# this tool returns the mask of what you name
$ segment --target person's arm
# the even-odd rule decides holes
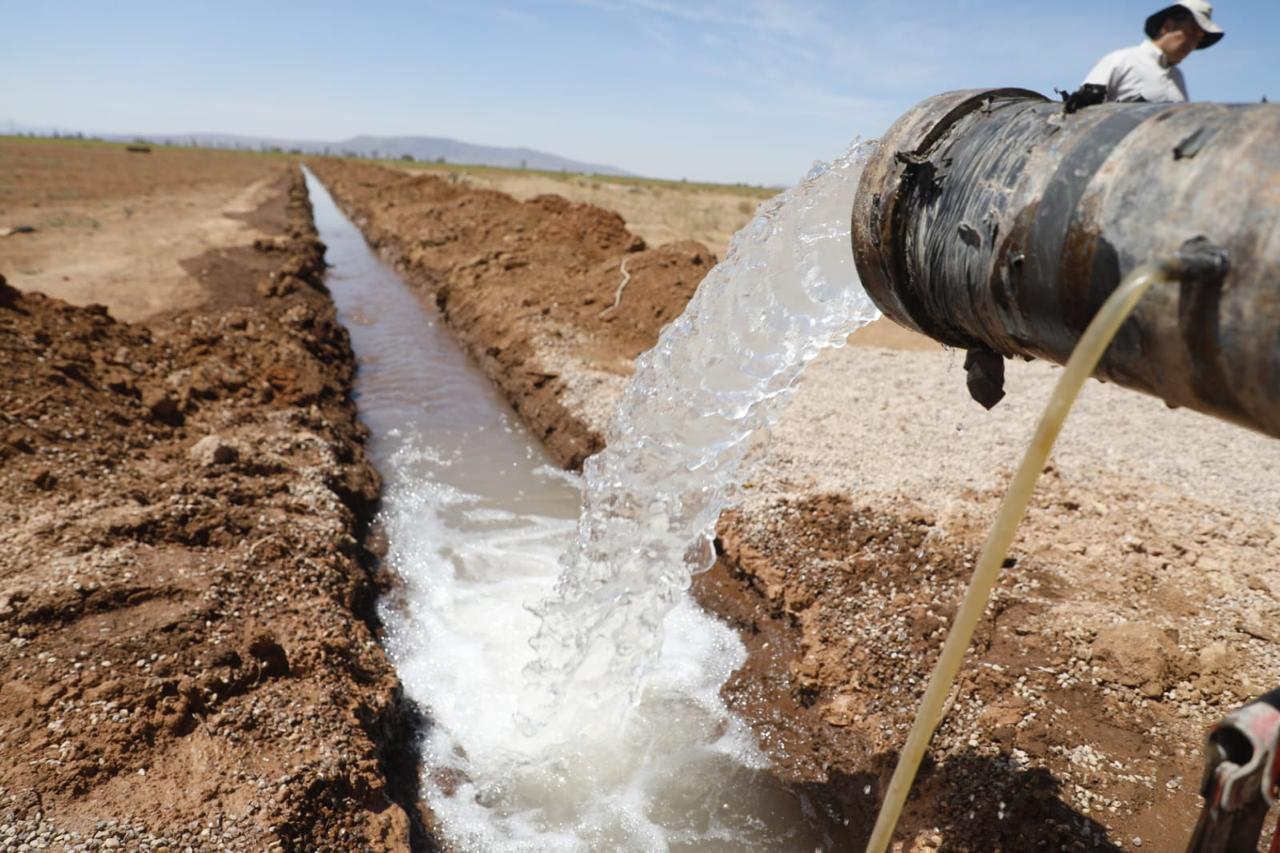
[[[1088,107],[1104,103],[1107,99],[1106,87],[1102,85],[1086,83],[1074,92],[1062,92],[1065,114],[1071,114]]]
[[[1118,73],[1120,69],[1119,56],[1121,52],[1117,51],[1106,55],[1093,67],[1084,80],[1082,86],[1100,86],[1105,88],[1107,101],[1114,100],[1116,96],[1118,79]]]
[[[1103,57],[1091,70],[1080,87],[1073,92],[1063,92],[1064,110],[1067,114],[1108,101],[1115,100],[1117,89],[1118,62],[1119,52],[1114,52]]]

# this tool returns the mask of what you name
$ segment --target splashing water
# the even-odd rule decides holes
[[[693,573],[709,567],[714,558],[711,541],[714,524],[744,481],[750,458],[782,411],[803,368],[822,348],[842,345],[852,331],[876,318],[879,313],[859,283],[850,246],[850,213],[860,174],[876,143],[864,141],[830,164],[817,164],[800,184],[762,206],[753,221],[736,235],[726,258],[707,275],[681,317],[664,329],[656,346],[638,359],[635,374],[607,430],[607,449],[586,461],[584,499],[576,543],[565,553],[555,595],[536,610],[542,621],[532,643],[538,658],[528,668],[529,686],[521,709],[526,726],[546,725],[566,703],[596,708],[602,735],[636,702],[662,646],[664,618],[684,597]]]
[[[466,360],[460,353],[407,351],[423,332],[393,332],[391,346],[348,321],[362,365],[361,410],[374,432],[373,452],[386,476],[383,515],[391,562],[406,583],[398,601],[383,605],[388,645],[409,694],[428,709],[432,725],[423,742],[424,794],[454,849],[500,853],[571,851],[800,851],[832,848],[807,802],[778,785],[748,730],[725,709],[719,690],[747,656],[734,631],[702,612],[686,594],[692,574],[713,560],[710,538],[718,514],[731,502],[767,427],[775,421],[805,363],[878,314],[858,283],[850,249],[849,216],[860,172],[873,149],[863,142],[764,206],[702,283],[686,311],[641,360],[607,434],[608,449],[587,462],[583,481],[553,470],[485,384],[485,401],[476,402],[462,380],[441,377],[444,362]],[[412,319],[409,305],[362,304],[342,291],[341,234],[320,228],[335,267],[331,285],[340,309],[394,323]],[[318,222],[336,213],[322,188],[312,184]],[[406,426],[408,399],[433,409],[416,427]],[[423,359],[431,359],[434,387],[421,387]],[[480,480],[462,474],[469,459],[482,459]]]

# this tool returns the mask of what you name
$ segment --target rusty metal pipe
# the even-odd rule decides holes
[[[1280,438],[1280,105],[1162,104],[1103,104],[1067,114],[1063,106],[1025,89],[955,91],[924,101],[893,124],[863,175],[853,207],[852,238],[857,268],[867,292],[888,317],[947,344],[973,351],[1065,361],[1093,315],[1126,274],[1145,262],[1175,255],[1191,238],[1204,238],[1226,252],[1230,267],[1220,280],[1200,276],[1149,293],[1126,323],[1093,375]]]

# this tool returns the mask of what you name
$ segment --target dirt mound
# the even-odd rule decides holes
[[[380,484],[362,449],[363,432],[350,399],[353,357],[323,286],[323,248],[315,238],[301,176],[295,173],[263,216],[279,236],[195,262],[210,307],[146,327],[116,322],[102,306],[79,308],[0,284],[0,495],[5,536],[0,545],[0,729],[0,820],[8,842],[202,848],[217,843],[234,849],[396,847],[407,843],[416,799],[410,747],[411,713],[401,702],[395,675],[374,637],[372,559],[360,545]]]
[[[857,507],[846,494],[780,499],[769,512],[734,513],[722,520],[718,547],[723,558],[710,575],[699,579],[699,593],[739,625],[753,650],[753,664],[731,681],[725,695],[748,719],[769,720],[771,707],[787,707],[786,724],[756,725],[768,739],[778,774],[823,805],[834,827],[846,826],[848,849],[864,847],[879,799],[977,558],[973,537],[958,537],[909,500]],[[1159,635],[1160,645],[1151,654],[1127,648],[1114,658],[1118,675],[1098,674],[1112,636],[1133,638],[1128,627],[1101,630],[1092,646],[1084,634],[1066,648],[1039,621],[1049,605],[1067,597],[1059,578],[1035,562],[1011,559],[978,631],[900,829],[922,849],[1005,850],[1112,849],[1113,824],[1147,813],[1140,836],[1156,849],[1176,849],[1184,843],[1196,805],[1193,784],[1165,787],[1171,779],[1193,780],[1200,764],[1170,730],[1173,715],[1144,705],[1116,686],[1159,678],[1168,686],[1198,673],[1165,634],[1143,625],[1134,629]],[[1163,800],[1164,817],[1151,822],[1150,806]],[[787,652],[764,653],[771,643]]]
[[[531,429],[567,467],[577,468],[587,456],[600,449],[610,401],[630,374],[633,359],[651,346],[662,326],[678,316],[715,258],[701,243],[681,242],[652,249],[628,231],[618,214],[551,195],[521,202],[499,192],[471,188],[429,175],[410,175],[377,166],[321,159],[311,164],[344,210],[410,283],[436,302],[457,337],[498,385]]]

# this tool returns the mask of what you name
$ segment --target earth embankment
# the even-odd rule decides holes
[[[1211,722],[1280,679],[1280,639],[1270,627],[1280,615],[1280,474],[1273,441],[1096,382],[1089,387],[1042,482],[948,709],[900,831],[909,849],[1181,849],[1195,820],[1203,732]],[[780,776],[822,806],[842,849],[859,849],[1004,486],[1057,372],[1051,365],[1011,365],[1010,399],[988,414],[967,399],[956,358],[907,337],[872,333],[812,364],[740,506],[720,521],[717,566],[694,585],[701,603],[739,627],[752,656],[724,693],[752,724]],[[680,310],[713,260],[703,246],[681,243],[651,249],[629,234],[616,213],[545,197],[524,201],[435,178],[361,164],[323,161],[314,168],[366,235],[429,299],[535,432],[569,468],[600,447],[603,424],[637,356]]]
[[[146,324],[120,321],[105,305],[76,306],[16,284],[31,284],[0,254],[0,347],[6,364],[0,383],[0,697],[0,846],[40,845],[70,849],[407,849],[411,836],[426,844],[417,804],[412,715],[375,633],[376,561],[362,544],[379,492],[379,478],[362,451],[365,434],[350,396],[355,362],[324,285],[323,247],[316,238],[300,172],[285,161],[261,159],[243,174],[221,175],[219,187],[247,178],[260,202],[242,215],[252,230],[187,258],[171,283],[185,309],[152,311]],[[127,286],[153,290],[164,306],[165,282],[147,280],[144,267]],[[52,268],[61,256],[52,244],[21,249]],[[81,155],[69,142],[59,167],[74,171]],[[129,305],[143,304],[117,287],[103,291]]]

